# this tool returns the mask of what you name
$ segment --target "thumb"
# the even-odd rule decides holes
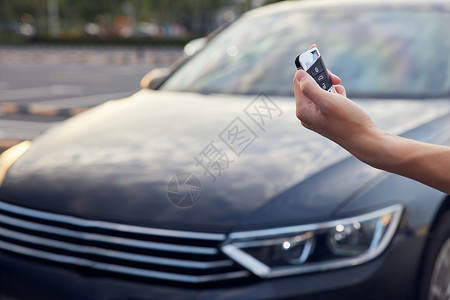
[[[316,82],[308,73],[303,70],[298,70],[296,76],[296,78],[299,83],[300,91],[303,95],[320,108],[325,101],[327,101],[327,97],[329,93],[321,88]]]

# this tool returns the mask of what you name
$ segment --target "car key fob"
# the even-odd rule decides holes
[[[331,83],[331,81],[327,71],[327,69],[317,48],[315,47],[303,53],[298,55],[295,59],[295,64],[298,70],[302,69],[312,76],[322,89],[332,92],[336,93],[336,91]]]

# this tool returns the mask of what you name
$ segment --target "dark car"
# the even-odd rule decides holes
[[[179,66],[153,90],[143,89],[128,98],[106,103],[70,119],[30,142],[25,142],[5,152],[0,159],[0,298],[11,299],[273,299],[278,298],[324,299],[450,299],[450,203],[446,194],[409,179],[372,168],[359,161],[335,144],[303,128],[296,118],[292,82],[295,56],[316,42],[328,68],[341,77],[350,97],[365,109],[382,129],[424,142],[450,145],[450,5],[446,1],[412,2],[302,2],[272,4],[247,13],[209,41],[202,50]]]

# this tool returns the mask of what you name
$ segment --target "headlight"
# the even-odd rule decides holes
[[[316,271],[320,271],[356,265],[372,260],[384,251],[392,239],[399,223],[403,209],[402,205],[395,205],[363,215],[328,222],[261,230],[230,233],[229,238],[222,247],[222,251],[231,258],[260,277],[275,277]]]
[[[4,152],[0,155],[0,186],[2,184],[8,170],[15,161],[29,149],[31,145],[31,141],[24,141],[10,148]]]

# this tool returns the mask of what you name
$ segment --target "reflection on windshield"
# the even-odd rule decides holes
[[[271,95],[293,96],[292,85],[292,78],[295,71],[293,60],[297,54],[304,51],[313,43],[317,44],[328,68],[341,77],[350,96],[375,97],[399,96],[404,97],[430,97],[448,94],[450,90],[450,58],[447,53],[450,48],[450,40],[447,31],[450,25],[450,14],[445,12],[397,11],[366,11],[352,12],[294,11],[290,10],[261,16],[245,16],[210,42],[207,47],[178,70],[165,84],[161,89],[207,93],[256,94],[262,90]]]

